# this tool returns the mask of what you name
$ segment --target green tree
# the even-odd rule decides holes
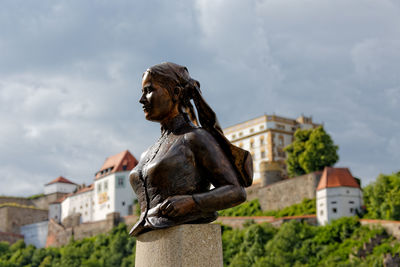
[[[334,144],[329,134],[326,133],[322,126],[317,127],[319,128],[304,130],[298,129],[294,135],[294,141],[284,149],[288,153],[288,157],[286,161],[289,175],[292,177],[305,174],[312,172],[321,170],[326,166],[333,166],[338,161],[339,157],[337,153],[338,146]]]
[[[375,182],[365,187],[363,191],[364,198],[364,202],[367,210],[367,214],[363,217],[377,219],[396,220],[400,220],[400,171],[389,175],[380,174]]]

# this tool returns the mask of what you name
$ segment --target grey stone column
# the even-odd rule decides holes
[[[222,267],[223,264],[221,233],[221,229],[220,225],[214,224],[187,224],[164,229],[156,230],[140,235],[137,239],[136,247],[135,266],[140,267],[205,267]]]

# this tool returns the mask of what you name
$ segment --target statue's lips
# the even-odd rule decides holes
[[[151,107],[150,105],[146,105],[142,106],[143,111],[147,112],[148,111],[152,108]]]

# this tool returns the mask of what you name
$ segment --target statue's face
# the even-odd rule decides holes
[[[162,122],[176,115],[177,115],[177,106],[174,102],[167,89],[162,86],[163,85],[159,83],[154,79],[152,79],[149,72],[145,72],[142,81],[142,96],[139,101],[142,104],[146,119],[151,121]]]

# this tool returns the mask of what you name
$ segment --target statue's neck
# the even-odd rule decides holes
[[[166,131],[166,133],[175,132],[179,131],[181,128],[188,124],[188,123],[183,114],[179,113],[179,114],[161,123],[161,131],[163,135]]]

